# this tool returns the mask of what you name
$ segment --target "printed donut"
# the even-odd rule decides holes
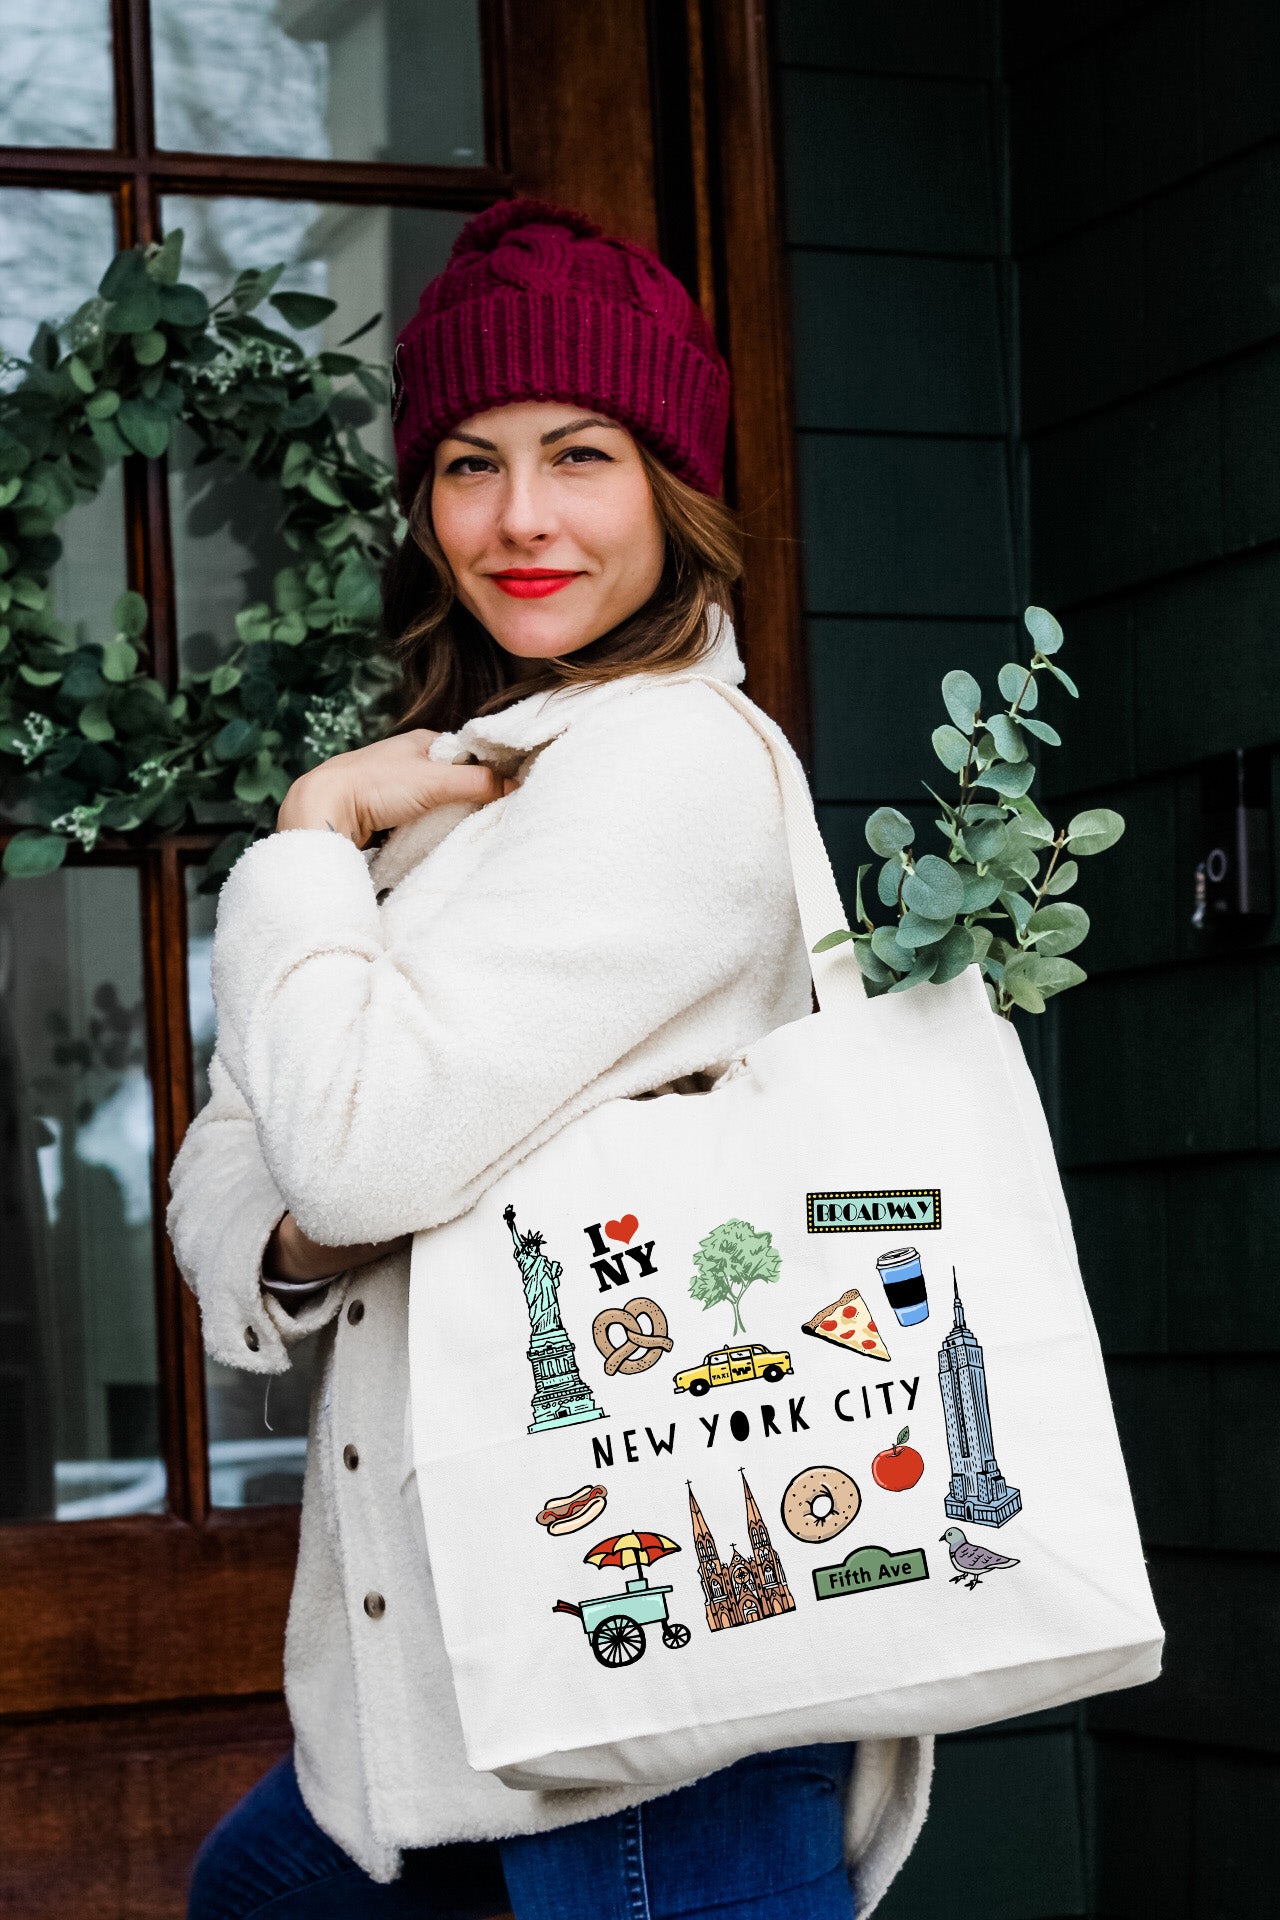
[[[785,1527],[795,1538],[808,1543],[821,1543],[836,1537],[854,1520],[861,1506],[860,1489],[851,1476],[844,1471],[828,1466],[815,1466],[796,1475],[788,1486],[782,1498],[781,1515]],[[831,1503],[821,1513],[814,1513],[815,1503],[825,1499]]]

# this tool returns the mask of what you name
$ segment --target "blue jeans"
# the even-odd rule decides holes
[[[853,1751],[849,1745],[813,1745],[747,1758],[695,1784],[613,1815],[495,1843],[467,1843],[405,1852],[402,1877],[391,1885],[376,1884],[318,1827],[302,1803],[291,1756],[281,1760],[215,1828],[196,1857],[187,1920],[454,1920],[476,1920],[511,1909],[518,1920],[750,1920],[854,1920],[853,1896],[842,1856],[843,1811]]]

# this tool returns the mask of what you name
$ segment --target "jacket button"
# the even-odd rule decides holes
[[[362,1300],[356,1299],[351,1302],[347,1310],[347,1318],[349,1323],[353,1325],[358,1324],[363,1318],[365,1309]]]
[[[378,889],[375,895],[375,903],[380,906],[389,895],[392,890],[391,886],[387,886]]]
[[[365,1595],[363,1603],[364,1610],[369,1618],[375,1620],[382,1617],[386,1609],[385,1599],[381,1594],[375,1591],[370,1591]]]
[[[351,1444],[347,1444],[343,1451],[343,1461],[347,1469],[352,1471],[356,1470],[359,1464],[359,1454],[357,1448]]]
[[[245,1343],[250,1351],[257,1352],[260,1346],[259,1336],[255,1328],[251,1324],[245,1328],[244,1337]]]

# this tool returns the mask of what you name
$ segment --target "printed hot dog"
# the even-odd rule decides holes
[[[586,1485],[567,1496],[549,1498],[544,1507],[536,1516],[537,1523],[546,1527],[549,1534],[556,1535],[570,1534],[591,1524],[605,1509],[607,1502],[607,1491],[602,1485]]]

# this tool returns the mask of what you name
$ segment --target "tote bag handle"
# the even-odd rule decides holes
[[[818,1002],[823,1011],[855,1012],[868,1001],[854,953],[847,941],[819,954],[812,951],[815,943],[829,933],[848,925],[823,838],[818,826],[806,777],[793,747],[777,724],[736,687],[710,675],[690,674],[722,695],[755,729],[771,753],[782,796],[785,829],[796,899]]]

